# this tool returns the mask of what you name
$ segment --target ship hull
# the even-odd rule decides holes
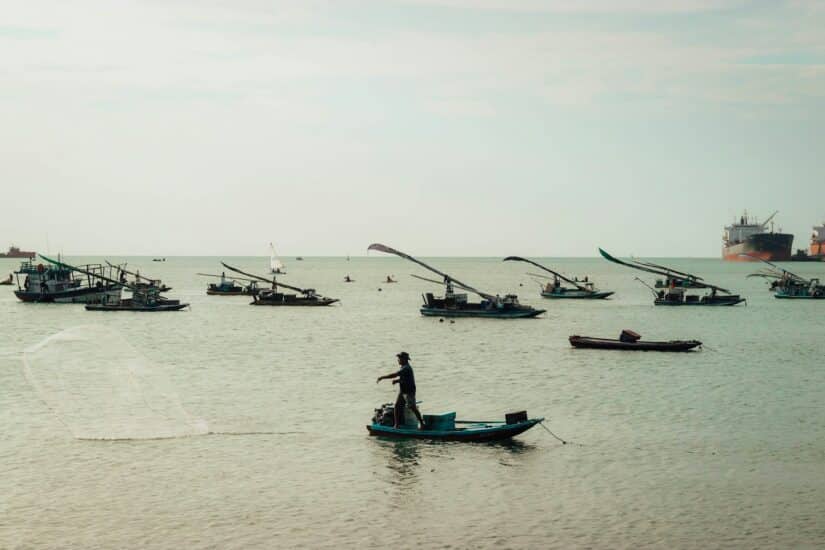
[[[760,259],[770,261],[790,261],[793,238],[793,234],[773,233],[760,233],[749,237],[743,242],[723,247],[722,254],[723,259],[729,261],[756,261]]]
[[[812,242],[810,246],[809,252],[809,256],[819,259],[825,259],[825,242]]]

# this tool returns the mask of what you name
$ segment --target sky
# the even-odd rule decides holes
[[[777,228],[796,234],[795,247],[807,247],[812,226],[825,220],[825,2],[710,0],[351,0],[167,0],[75,2],[4,2],[0,31],[0,249],[13,242],[27,249],[77,255],[266,255],[271,240],[282,255],[363,255],[371,242],[381,242],[413,254],[484,256],[596,256],[599,245],[617,255],[719,257],[723,228],[745,209],[763,219],[778,209]]]

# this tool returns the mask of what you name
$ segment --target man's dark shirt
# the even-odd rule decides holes
[[[404,394],[413,394],[416,392],[416,388],[413,370],[410,364],[408,363],[403,365],[399,371],[400,388],[400,392]]]

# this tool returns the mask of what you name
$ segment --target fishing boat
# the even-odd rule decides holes
[[[542,297],[554,299],[605,299],[615,293],[611,291],[601,291],[596,288],[593,282],[591,282],[587,276],[583,282],[577,279],[571,279],[537,262],[524,258],[516,256],[508,256],[502,261],[519,261],[528,263],[537,267],[553,275],[552,283],[540,284]],[[539,274],[529,274],[532,276],[549,279],[549,277]],[[569,283],[573,288],[562,286],[561,281]]]
[[[654,305],[661,306],[732,306],[744,302],[745,299],[724,288],[705,282],[703,278],[689,273],[678,272],[669,268],[636,260],[625,261],[615,258],[599,247],[600,254],[607,260],[614,263],[635,269],[664,276],[670,279],[671,285],[666,289],[656,290],[638,277],[635,279],[650,289],[654,296]],[[689,294],[689,290],[700,289],[710,290],[706,295]],[[678,273],[686,284],[677,287],[673,274]]]
[[[388,275],[385,280],[384,283],[389,284],[396,283],[399,282],[392,277],[393,276]]]
[[[507,414],[504,421],[494,421],[456,420],[456,412],[451,412],[443,414],[423,416],[425,429],[419,429],[415,420],[411,422],[405,418],[398,428],[394,428],[394,403],[387,403],[376,409],[371,424],[366,426],[370,436],[407,439],[423,439],[441,441],[476,442],[486,442],[506,440],[522,433],[542,422],[544,418],[528,418],[525,411]]]
[[[425,281],[446,286],[444,297],[436,297],[431,293],[427,293],[423,296],[424,302],[420,310],[421,314],[425,316],[444,317],[474,317],[503,319],[526,318],[532,318],[546,311],[542,309],[536,309],[527,305],[520,304],[516,295],[508,294],[503,297],[486,293],[467,285],[411,256],[382,244],[374,243],[368,249],[396,255],[417,264],[442,277],[442,282],[416,275],[411,276]],[[456,287],[478,295],[483,299],[479,302],[468,302],[468,294],[454,292]]]
[[[73,266],[60,261],[51,259],[41,255],[43,259],[60,269],[100,279],[100,282],[112,285],[118,285],[118,295],[102,294],[99,300],[92,302],[87,302],[85,308],[90,311],[170,311],[182,309],[190,305],[176,300],[172,300],[161,296],[159,287],[150,285],[139,287],[129,283],[123,283],[116,279],[104,275],[100,275],[81,266]],[[125,288],[132,291],[132,299],[122,299],[119,288]]]
[[[286,274],[285,266],[282,262],[278,257],[275,251],[274,246],[272,242],[270,242],[270,274]]]
[[[346,275],[344,279],[344,282],[347,283],[351,283],[355,282],[354,278],[353,280],[349,275]]]
[[[258,293],[258,281],[252,279],[241,277],[237,277],[227,278],[224,272],[220,275],[210,274],[198,273],[199,276],[220,278],[219,283],[209,283],[206,292],[207,295],[227,296],[252,295]],[[248,284],[243,285],[239,284],[238,281],[244,281]]]
[[[130,286],[134,287],[145,288],[152,286],[158,287],[161,292],[167,292],[173,289],[172,288],[162,283],[161,279],[153,279],[140,274],[139,270],[131,271],[126,269],[126,264],[120,265],[115,265],[106,260],[106,264],[116,272],[117,279],[122,283],[126,283],[129,275],[133,276],[133,281]]]
[[[277,282],[275,276],[270,279],[246,272],[222,262],[224,268],[259,282],[271,284],[271,289],[259,289],[257,293],[253,294],[253,301],[249,305],[266,306],[328,306],[339,301],[339,299],[326,297],[317,293],[315,289],[309,288],[304,289],[283,283]],[[277,290],[281,287],[295,291],[298,294],[286,294]]]
[[[662,341],[649,341],[622,339],[609,339],[574,335],[569,337],[569,341],[572,346],[578,348],[622,350],[643,351],[681,352],[690,350],[702,345],[701,341],[694,340],[680,341],[682,340]]]
[[[79,272],[65,267],[61,262],[51,260],[41,254],[41,258],[47,263],[34,264],[30,261],[24,261],[16,272],[17,290],[14,291],[16,297],[24,302],[49,303],[83,303],[98,302],[104,299],[120,297],[123,284],[111,277],[111,269],[99,264],[89,264],[82,266],[85,277],[79,276]]]
[[[753,274],[748,275],[748,277],[756,276],[773,279],[770,288],[775,292],[774,296],[778,299],[825,299],[825,285],[822,285],[819,278],[806,278],[791,272],[765,259],[755,257],[752,259],[761,261],[772,267],[768,270],[764,270]]]
[[[5,286],[9,286],[13,285],[13,274],[10,274],[8,278],[1,281],[0,280],[0,285]]]
[[[133,294],[133,298],[122,299],[114,302],[105,302],[93,304],[86,304],[85,309],[89,311],[123,311],[146,312],[177,311],[188,307],[189,303],[182,303],[178,300],[163,298],[157,294],[157,289],[139,289]]]

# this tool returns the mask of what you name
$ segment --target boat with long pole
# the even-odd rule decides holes
[[[154,279],[140,274],[140,271],[133,271],[126,269],[126,264],[116,265],[106,261],[105,263],[111,268],[117,271],[118,275],[117,278],[122,282],[127,282],[127,276],[130,275],[135,278],[131,286],[142,287],[154,286],[158,287],[161,292],[167,292],[173,289],[172,288],[162,283],[162,280],[158,279]]]
[[[519,261],[527,263],[537,267],[553,275],[553,282],[542,286],[541,296],[546,298],[557,299],[605,299],[615,293],[612,291],[602,291],[597,289],[594,284],[586,278],[584,282],[576,279],[571,279],[537,262],[522,257],[514,256],[508,256],[502,261]],[[575,288],[566,287],[561,284],[561,280],[568,283]]]
[[[641,282],[651,289],[654,295],[654,305],[661,306],[732,306],[744,302],[745,299],[736,294],[732,294],[730,290],[705,282],[702,278],[690,273],[681,273],[685,286],[677,286],[675,281],[671,280],[671,286],[666,289],[661,289],[657,292],[643,281],[637,278]],[[630,268],[667,277],[671,277],[674,270],[660,266],[655,267],[635,260],[625,261],[614,257],[599,247],[600,254],[608,261]],[[688,290],[701,289],[709,290],[708,294],[702,295],[690,294]]]
[[[316,290],[311,288],[302,288],[276,281],[274,274],[271,279],[243,271],[224,262],[220,263],[229,270],[259,282],[271,284],[271,289],[260,289],[253,297],[253,301],[249,305],[268,306],[328,306],[339,301],[339,299],[331,298],[318,294]],[[279,286],[294,291],[298,294],[289,294],[278,291]]]
[[[819,278],[806,278],[785,269],[767,260],[757,257],[751,259],[761,261],[771,266],[771,270],[750,274],[749,277],[754,276],[758,276],[775,279],[770,288],[775,291],[774,296],[778,299],[825,299],[825,285],[822,285]]]
[[[414,275],[418,279],[445,286],[445,293],[443,297],[437,297],[430,293],[426,293],[423,297],[424,302],[420,310],[421,314],[426,316],[449,317],[476,317],[506,319],[535,317],[546,311],[526,305],[520,304],[516,295],[508,294],[502,297],[484,292],[472,287],[437,269],[405,253],[379,243],[370,244],[368,249],[395,255],[417,264],[443,278],[439,281]],[[482,297],[481,302],[469,302],[467,293],[455,293],[455,287]]]
[[[146,312],[177,311],[189,306],[189,304],[161,296],[161,291],[159,287],[153,285],[145,286],[136,286],[130,283],[123,283],[118,280],[102,275],[95,275],[103,282],[113,285],[120,285],[124,288],[132,291],[132,298],[122,298],[119,291],[117,296],[113,298],[108,295],[104,295],[99,302],[87,303],[85,308],[90,311],[123,311]],[[83,267],[70,265],[41,255],[43,259],[59,268],[90,276],[95,274]]]

